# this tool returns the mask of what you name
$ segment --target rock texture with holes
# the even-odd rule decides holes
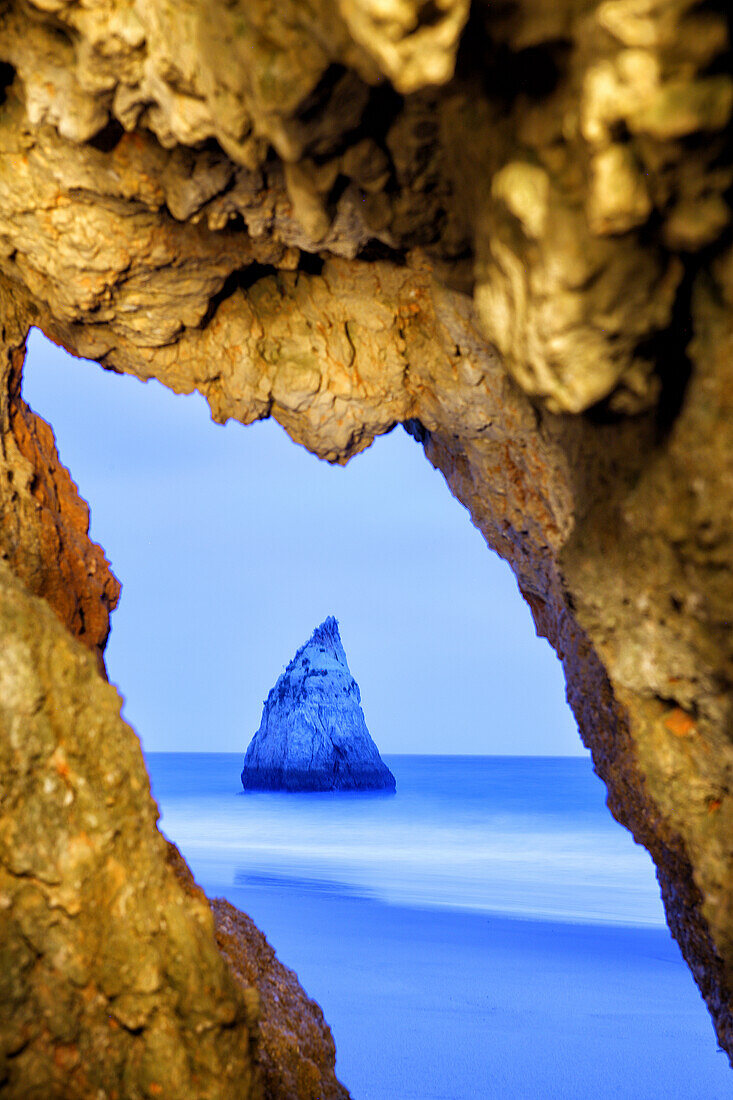
[[[23,835],[31,792],[42,788],[59,746],[82,762],[98,750],[92,735],[105,709],[101,679],[70,707],[45,709],[47,691],[17,687],[47,675],[48,653],[61,642],[101,653],[117,588],[100,551],[86,542],[86,515],[56,457],[50,435],[20,404],[18,386],[26,329],[34,323],[67,348],[107,366],[205,395],[216,420],[274,417],[315,455],[343,463],[400,421],[407,426],[495,549],[511,564],[536,620],[564,662],[569,697],[616,816],[648,847],[656,863],[668,920],[710,1009],[721,1046],[733,1054],[733,706],[733,439],[732,48],[729,5],[722,0],[511,0],[500,5],[459,0],[290,0],[274,6],[266,0],[103,0],[6,0],[0,8],[0,549],[9,600],[2,604],[3,736],[14,754],[4,769],[0,837]],[[142,927],[146,960],[165,956],[167,878],[143,786],[130,785],[124,823],[113,806],[77,830],[77,802],[58,789],[53,813],[36,821],[36,848],[49,856],[44,878],[13,862],[12,845],[0,849],[3,920],[8,922],[9,992],[19,1025],[3,1022],[1,1079],[12,1096],[21,1059],[48,1094],[91,1095],[101,1080],[125,1096],[143,1089],[147,1044],[164,1043],[184,1089],[195,1062],[183,988],[207,987],[206,1058],[219,1096],[256,1096],[249,1029],[222,1023],[217,990],[230,989],[210,929],[191,899],[175,907],[183,940],[202,946],[179,951],[174,975],[162,964],[137,977],[131,947]],[[156,886],[114,918],[123,986],[107,990],[103,954],[91,951],[77,981],[71,944],[96,941],[112,913],[82,906],[72,916],[47,898],[84,896],[84,875],[60,856],[62,840],[84,833],[97,861],[118,836],[147,854],[139,870],[122,862],[121,877],[145,872]],[[155,1011],[108,1055],[93,1007],[126,995],[153,998]],[[35,627],[21,652],[11,646],[10,604]],[[84,772],[85,793],[105,807],[104,778],[91,758]],[[45,714],[56,741],[21,737],[16,731]],[[79,1027],[69,1039],[52,1010],[62,1002]],[[134,756],[132,732],[115,725],[124,759]],[[216,1067],[240,1066],[236,1088]]]
[[[261,723],[246,752],[241,779],[245,790],[334,791],[343,790],[395,790],[395,779],[383,761],[368,731],[361,705],[360,690],[349,669],[336,620],[330,615],[292,658],[265,701]]]

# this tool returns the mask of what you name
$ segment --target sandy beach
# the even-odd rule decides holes
[[[249,914],[323,1009],[336,1041],[338,1074],[356,1100],[720,1100],[733,1097],[733,1073],[717,1046],[712,1023],[690,973],[667,929],[649,857],[607,816],[600,785],[583,759],[388,757],[398,783],[397,798],[238,794],[238,756],[182,754],[149,758],[164,829],[180,847],[208,896],[222,896]]]
[[[320,1002],[337,1040],[337,1072],[357,1100],[454,1100],[508,1098],[546,1100],[722,1100],[733,1095],[733,1080],[725,1054],[718,1052],[710,1019],[677,947],[665,930],[519,920],[434,909],[413,909],[311,888],[296,880],[227,887],[227,897],[251,915],[277,947],[281,959],[296,970],[307,991]]]

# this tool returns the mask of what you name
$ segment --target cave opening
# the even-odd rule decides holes
[[[343,467],[313,460],[270,419],[249,426],[213,424],[202,395],[177,396],[153,379],[146,384],[68,355],[34,329],[24,370],[23,393],[30,406],[52,424],[62,459],[90,504],[90,536],[103,547],[123,587],[105,652],[109,674],[126,698],[126,715],[149,751],[242,751],[258,723],[263,694],[300,643],[328,613],[340,617],[378,743],[385,752],[587,755],[565,701],[561,666],[547,644],[537,636],[510,569],[492,552],[411,437],[399,427]],[[488,703],[492,717],[489,729],[475,730],[476,717]]]
[[[109,675],[126,696],[126,715],[142,738],[167,833],[178,843],[203,886],[223,893],[253,915],[322,1006],[335,1031],[339,1073],[356,1096],[410,1096],[416,1063],[426,1063],[436,1087],[463,1096],[478,1082],[484,1096],[515,1092],[529,1027],[539,1050],[531,1080],[555,1079],[558,1056],[582,1091],[590,1078],[579,1044],[600,1005],[588,992],[593,918],[562,920],[562,882],[575,886],[572,865],[602,865],[595,884],[613,910],[603,862],[645,869],[649,922],[633,941],[647,954],[659,948],[663,918],[647,858],[611,820],[586,830],[583,851],[563,834],[559,805],[548,810],[555,832],[540,853],[546,889],[558,893],[549,941],[537,935],[538,914],[524,911],[517,927],[510,922],[538,867],[536,818],[513,843],[492,837],[491,861],[528,872],[493,880],[494,906],[466,906],[472,918],[461,925],[448,905],[433,904],[437,924],[425,933],[426,898],[404,892],[405,863],[388,859],[388,842],[414,843],[415,821],[402,820],[400,833],[379,832],[383,803],[365,798],[355,828],[331,815],[329,800],[318,799],[305,818],[236,794],[237,826],[266,837],[247,846],[217,810],[207,837],[190,817],[190,797],[203,774],[182,761],[187,791],[164,754],[231,754],[233,789],[243,751],[258,722],[261,699],[297,645],[327,613],[339,615],[352,667],[361,684],[369,727],[388,761],[403,754],[443,754],[447,784],[455,777],[447,754],[468,755],[505,754],[503,815],[542,800],[545,786],[563,779],[552,760],[584,753],[565,705],[560,670],[548,646],[537,638],[507,568],[486,547],[411,438],[399,428],[343,469],[309,461],[273,424],[211,426],[202,397],[176,398],[157,383],[117,377],[65,355],[35,332],[24,375],[24,397],[55,429],[62,459],[92,504],[92,536],[102,543],[125,587],[107,650]],[[626,995],[651,1007],[649,1019],[676,1039],[671,1022],[707,1048],[709,1024],[686,971],[665,938],[663,976],[630,965],[628,925],[622,920],[603,948],[602,970],[612,1001],[626,985]],[[507,978],[491,966],[511,956],[494,954],[477,972],[475,952],[497,936],[514,936],[523,989],[511,1007],[525,1022],[492,1052],[483,1039],[504,1002]],[[639,1059],[648,1034],[628,1035],[622,1014],[607,1022],[608,1057],[604,1063],[609,1098]],[[393,1011],[425,998],[420,1022],[402,1028],[379,1010],[392,994]],[[450,829],[446,819],[419,838],[425,864],[435,860]],[[570,1026],[562,1040],[542,1023],[542,1007],[559,998]],[[534,787],[510,758],[546,752],[552,750]],[[376,860],[389,865],[393,892],[353,871]],[[324,912],[344,930],[340,944],[324,943]],[[604,797],[586,759],[577,761],[599,807]],[[357,851],[352,864],[332,858],[337,828],[339,843]],[[356,942],[384,960],[381,968],[352,955]],[[231,794],[217,774],[206,795],[211,801]],[[468,852],[469,874],[486,869],[485,852]],[[401,906],[410,915],[390,937],[389,915]],[[631,907],[639,904],[638,882],[625,879]],[[715,1087],[717,1069],[711,1056],[701,1075]],[[662,1056],[647,1060],[647,1072],[658,1082]],[[457,1027],[445,1029],[458,1004],[465,1009]],[[584,794],[575,807],[581,815],[593,812]],[[239,843],[248,858],[230,858]]]

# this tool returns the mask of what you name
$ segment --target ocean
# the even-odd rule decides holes
[[[146,756],[164,833],[179,846],[200,885],[211,895],[224,896],[251,915],[322,1007],[336,1039],[339,1075],[357,1100],[457,1100],[469,1097],[581,1098],[711,1100],[733,1095],[726,1057],[717,1050],[712,1026],[691,977],[667,931],[651,858],[605,810],[605,789],[586,758],[421,756],[384,756],[397,781],[397,793],[294,794],[242,792],[239,777],[243,754],[150,754]]]

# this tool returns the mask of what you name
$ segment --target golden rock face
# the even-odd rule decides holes
[[[492,546],[510,562],[542,632],[563,659],[571,703],[615,813],[653,853],[670,924],[710,1008],[721,1044],[733,1053],[733,908],[731,770],[733,427],[733,250],[730,243],[732,52],[726,6],[682,0],[528,0],[468,6],[463,0],[146,1],[8,0],[0,9],[0,548],[0,700],[3,735],[0,888],[8,994],[0,999],[0,1081],[10,1096],[31,1069],[49,1095],[88,1096],[96,1089],[153,1089],[148,1067],[162,1054],[179,1094],[207,1096],[255,1096],[282,1054],[283,1079],[339,1096],[328,1037],[294,993],[282,1034],[260,1051],[248,983],[246,963],[223,963],[208,907],[172,870],[156,826],[135,736],[119,719],[115,694],[97,673],[117,589],[100,549],[87,540],[87,511],[56,456],[50,431],[23,406],[18,391],[25,335],[33,323],[71,351],[181,391],[201,390],[218,420],[274,417],[315,455],[343,463],[399,421],[407,423]],[[309,1065],[299,1074],[285,1035],[307,1018]],[[106,775],[125,773],[126,801],[109,805]],[[34,818],[33,797],[48,778],[54,811]],[[113,928],[114,966],[93,948]],[[226,912],[220,946],[236,937],[237,918]],[[36,840],[22,859],[16,842],[26,829]],[[51,1002],[77,1021],[67,1035]],[[131,958],[138,931],[147,947]]]

